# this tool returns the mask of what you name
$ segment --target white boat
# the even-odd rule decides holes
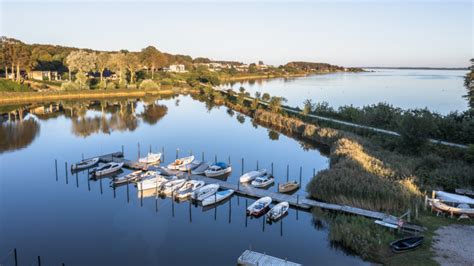
[[[196,168],[201,164],[202,164],[202,162],[198,160],[193,160],[191,163],[179,166],[178,169],[179,171],[183,171],[188,172],[186,171],[192,170]]]
[[[168,165],[167,168],[173,170],[178,170],[180,166],[186,165],[190,163],[194,160],[195,157],[193,156],[187,156],[189,157],[185,157],[178,159],[177,159],[173,162]]]
[[[474,204],[474,199],[471,198],[467,196],[459,195],[442,191],[436,191],[435,193],[436,197],[443,201],[447,202],[458,203],[470,204]]]
[[[265,169],[259,169],[261,170],[257,170],[251,171],[246,173],[240,177],[240,182],[243,183],[251,182],[252,181],[258,177],[260,177],[267,174],[269,172]]]
[[[170,180],[160,175],[156,175],[155,177],[151,177],[141,180],[143,181],[137,182],[137,186],[138,190],[142,190],[153,189],[160,190],[162,185]]]
[[[273,178],[268,175],[263,175],[265,176],[257,177],[253,182],[252,180],[251,185],[255,187],[260,188],[266,187],[274,183],[274,178]]]
[[[143,177],[143,174],[141,170],[140,170],[128,174],[124,176],[117,178],[116,178],[110,182],[115,186],[117,186],[128,183],[136,182],[140,181]]]
[[[95,169],[92,173],[97,177],[98,177],[110,174],[115,172],[121,169],[124,163],[109,162],[111,163],[107,163]]]
[[[218,162],[212,165],[206,170],[204,172],[207,177],[216,177],[224,175],[231,172],[232,170],[232,168],[230,166],[223,162]]]
[[[205,185],[205,183],[204,181],[194,180],[189,180],[176,192],[175,197],[180,200],[185,199],[191,196],[192,193],[198,189],[199,189]]]
[[[205,171],[209,168],[209,164],[205,162],[202,163],[197,167],[193,170],[190,172],[194,175],[201,175],[205,174]]]
[[[143,157],[139,159],[140,164],[141,163],[150,164],[154,164],[160,162],[162,155],[161,153],[148,153],[146,157]]]
[[[219,187],[219,185],[217,184],[209,184],[197,190],[192,193],[191,197],[196,200],[201,201],[210,196],[214,194],[218,191]]]
[[[216,192],[214,195],[208,197],[203,200],[202,201],[202,207],[214,204],[222,201],[230,197],[231,197],[234,192],[234,190],[230,189],[226,190],[224,190]]]
[[[431,205],[434,209],[454,215],[466,215],[472,217],[474,217],[474,208],[470,208],[469,204],[463,203],[459,204],[457,207],[453,207],[446,204],[442,202],[438,199],[432,199],[431,201],[430,199]]]
[[[270,197],[263,197],[261,198],[250,205],[247,209],[247,214],[257,216],[263,213],[264,213],[267,208],[271,203],[272,202],[272,198]]]
[[[267,219],[270,220],[277,220],[283,216],[284,215],[285,215],[289,208],[289,203],[287,202],[280,202],[272,208],[271,209],[267,214]]]
[[[186,181],[185,179],[175,179],[177,180],[170,181],[166,183],[162,186],[162,193],[166,196],[171,196],[173,193],[175,191],[182,187],[183,185]]]
[[[71,171],[77,171],[87,169],[94,166],[99,163],[99,158],[93,158],[89,159],[83,160],[78,163],[71,165]]]

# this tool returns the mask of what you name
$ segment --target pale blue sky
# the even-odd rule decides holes
[[[474,53],[473,30],[473,1],[306,1],[300,2],[272,1],[204,2],[194,1],[166,2],[146,1],[137,3],[125,1],[114,3],[110,1],[95,2],[91,1],[70,3],[53,1],[11,2],[0,0],[1,17],[0,34],[20,39],[29,43],[48,43],[104,50],[116,50],[121,49],[138,50],[148,45],[154,45],[163,51],[218,59],[251,62],[262,60],[267,63],[278,64],[293,60],[325,62],[347,66],[414,66],[453,67],[466,66]]]

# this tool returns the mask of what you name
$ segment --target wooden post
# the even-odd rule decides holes
[[[140,143],[138,142],[137,158],[137,160],[140,159]]]
[[[256,170],[259,170],[259,161],[257,160],[256,166]]]
[[[56,181],[58,181],[58,170],[57,163],[57,159],[55,159],[55,169]]]
[[[237,192],[240,191],[240,181],[237,181]]]
[[[280,188],[280,183],[278,181],[277,186],[277,192],[280,192],[279,186]]]
[[[100,193],[103,194],[102,179],[99,175],[100,189]]]
[[[178,159],[179,153],[179,148],[177,148],[176,151],[176,159]]]
[[[411,209],[408,209],[407,213],[408,213],[407,217],[408,215],[407,220],[409,222],[411,222]]]
[[[418,210],[419,206],[418,208],[418,202],[415,206],[415,219],[418,220]]]
[[[245,218],[246,216],[245,221],[245,227],[247,227],[248,223],[248,217],[247,212],[248,204],[248,200],[246,197],[245,202],[245,214],[246,212]]]
[[[231,211],[232,205],[231,204],[232,200],[232,196],[229,200],[229,224],[231,224]]]
[[[271,166],[271,174],[273,177],[274,169],[274,165],[272,161]]]
[[[425,194],[424,207],[425,212],[427,210],[428,202],[428,196],[426,195]]]
[[[296,215],[296,220],[298,220],[299,214],[298,216],[299,202],[299,194],[297,194],[297,200]]]
[[[287,176],[286,180],[288,183],[289,179],[289,165],[287,165]]]
[[[192,214],[191,205],[191,201],[189,201],[189,222],[192,223]]]
[[[41,266],[41,259],[39,255],[37,258],[38,266]]]
[[[201,157],[202,162],[204,162],[204,152],[202,152]]]
[[[66,178],[66,184],[68,184],[68,175],[67,162],[65,162],[65,166]]]
[[[129,193],[129,181],[127,181],[127,202],[128,204],[130,200]]]
[[[75,174],[76,180],[76,187],[78,188],[79,187],[78,178],[78,174],[77,170]]]
[[[161,161],[164,162],[165,158],[164,146],[162,146],[162,157]]]
[[[141,193],[140,198],[140,204],[142,208],[143,206],[143,190],[140,190],[140,195]]]
[[[215,153],[215,163],[217,163],[217,155]]]
[[[176,202],[172,199],[172,217],[174,218],[175,211],[174,208],[174,202]],[[173,199],[174,194],[173,196],[174,192],[172,192],[172,197]]]
[[[301,186],[302,178],[302,166],[300,166],[299,181],[300,186]]]
[[[91,191],[90,182],[90,176],[89,178],[90,174],[89,169],[88,170],[87,176],[88,186],[88,191]]]
[[[315,168],[313,168],[313,177],[316,175]]]
[[[122,156],[126,156],[124,154],[124,145],[121,145],[121,148]]]
[[[18,266],[18,257],[17,250],[18,249],[14,248],[14,265],[17,266]]]
[[[436,193],[433,189],[432,194],[432,199],[435,199]]]
[[[231,159],[229,155],[228,157],[228,164],[230,167],[231,163]]]
[[[242,158],[241,163],[241,172],[243,176],[244,173],[244,158]]]

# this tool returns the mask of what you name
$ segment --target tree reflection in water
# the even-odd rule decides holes
[[[28,119],[2,123],[0,125],[0,153],[24,148],[31,144],[33,140],[37,137],[40,131],[40,125],[36,120],[32,118],[28,118]]]

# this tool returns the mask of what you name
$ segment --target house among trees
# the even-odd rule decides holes
[[[174,65],[170,65],[169,67],[163,69],[167,72],[171,72],[182,73],[188,72],[185,70],[185,66],[182,64],[178,64]]]
[[[42,80],[57,81],[61,80],[61,77],[57,71],[32,71],[28,73],[28,77],[29,79],[38,80]]]

